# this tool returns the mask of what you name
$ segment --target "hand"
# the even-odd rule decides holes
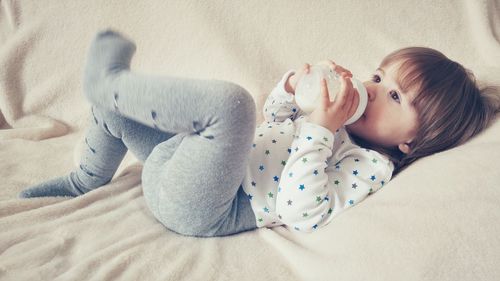
[[[295,94],[295,91],[297,83],[302,77],[303,76],[309,73],[311,65],[307,63],[306,63],[301,70],[290,76],[287,80],[285,84],[285,90],[289,93],[293,95]]]
[[[344,72],[347,73],[348,77],[351,77],[352,79],[352,72],[347,69],[337,64],[331,60],[323,60],[325,61],[318,62],[317,65],[324,65],[328,66],[340,75]]]
[[[341,72],[339,78],[341,85],[340,90],[333,102],[330,101],[330,97],[328,91],[326,79],[322,79],[321,84],[321,93],[320,102],[314,111],[309,115],[309,122],[317,124],[328,129],[333,133],[338,129],[354,114],[359,103],[359,95],[356,89],[354,89],[350,78],[348,72]]]

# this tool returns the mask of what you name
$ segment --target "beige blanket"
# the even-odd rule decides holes
[[[498,0],[304,1],[160,1],[122,1],[0,0],[0,223],[0,280],[411,280],[500,280],[500,121],[464,146],[422,159],[399,175],[383,189],[338,217],[324,229],[312,234],[298,234],[283,227],[264,229],[224,238],[202,239],[182,237],[167,230],[152,217],[145,204],[140,183],[141,165],[129,155],[112,183],[76,199],[54,198],[19,200],[15,195],[26,187],[67,173],[74,168],[76,147],[84,135],[89,115],[89,105],[82,95],[82,67],[89,42],[97,31],[109,27],[119,30],[135,40],[139,48],[132,65],[137,72],[230,80],[240,84],[252,93],[261,112],[264,99],[284,72],[308,62],[331,59],[348,68],[361,79],[367,79],[384,55],[400,47],[416,45],[436,48],[473,70],[481,82],[488,85],[500,85],[500,4]]]

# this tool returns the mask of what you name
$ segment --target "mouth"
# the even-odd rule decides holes
[[[366,119],[366,115],[364,114],[362,114],[356,121],[348,125],[349,126],[353,126],[355,127],[360,125],[358,124],[364,124]],[[359,125],[356,125],[357,124]]]

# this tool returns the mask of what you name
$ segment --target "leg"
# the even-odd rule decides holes
[[[141,123],[168,132],[177,133],[192,132],[209,138],[213,136],[204,129],[216,120],[211,119],[214,112],[230,109],[236,111],[242,99],[254,100],[239,86],[225,81],[189,79],[141,75],[130,72],[129,65],[135,50],[135,44],[118,34],[111,31],[100,33],[91,45],[85,69],[84,82],[84,92],[91,103],[106,110],[118,112],[122,115]],[[241,97],[234,94],[243,91],[246,93]],[[203,103],[197,104],[202,99]]]
[[[87,132],[85,140],[86,144],[83,149],[79,168],[69,174],[40,184],[23,191],[18,195],[22,198],[53,196],[77,196],[87,192],[110,181],[113,175],[124,156],[127,150],[125,146],[121,140],[111,135],[108,131],[107,125],[102,120],[98,121],[93,108],[93,119]]]
[[[247,154],[244,150],[250,143],[241,144],[230,135],[220,137],[217,143],[192,134],[188,135],[179,134],[171,139],[156,146],[145,163],[142,178],[143,191],[145,199],[150,209],[156,218],[169,229],[184,235],[205,237],[229,235],[256,228],[255,216],[247,196],[239,186],[246,169],[246,158],[240,157]],[[253,138],[253,130],[242,124],[241,131],[236,134],[247,134]]]
[[[93,106],[91,120],[85,139],[86,144],[83,149],[79,167],[68,175],[53,179],[22,191],[19,195],[22,198],[54,196],[69,196],[74,197],[90,191],[107,183],[111,180],[123,158],[128,148],[139,159],[143,161],[147,158],[155,146],[173,136],[173,134],[166,133],[143,125],[128,119],[112,112],[105,111]]]
[[[255,228],[255,219],[249,203],[240,190],[240,185],[246,172],[247,162],[255,129],[255,105],[251,96],[242,88],[234,84],[221,81],[210,81],[138,75],[129,71],[129,64],[135,47],[132,42],[113,32],[106,32],[98,35],[91,47],[87,64],[84,85],[87,98],[92,102],[108,110],[114,110],[138,122],[180,135],[157,146],[146,161],[143,173],[143,187],[146,200],[156,218],[169,228],[182,234],[200,236],[226,235]],[[173,142],[177,143],[176,150],[172,151]]]

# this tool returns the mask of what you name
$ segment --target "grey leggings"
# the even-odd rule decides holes
[[[247,197],[241,187],[255,130],[255,103],[246,90],[232,83],[214,80],[201,80],[139,75],[129,71],[129,65],[136,45],[116,32],[107,31],[98,35],[91,46],[85,72],[84,87],[85,93],[92,105],[92,120],[86,139],[87,146],[82,157],[80,168],[87,189],[93,189],[90,179],[96,179],[96,185],[103,184],[98,179],[111,179],[128,149],[143,162],[142,183],[144,197],[153,215],[165,226],[175,232],[191,236],[219,236],[228,235],[256,228],[255,217]]]

